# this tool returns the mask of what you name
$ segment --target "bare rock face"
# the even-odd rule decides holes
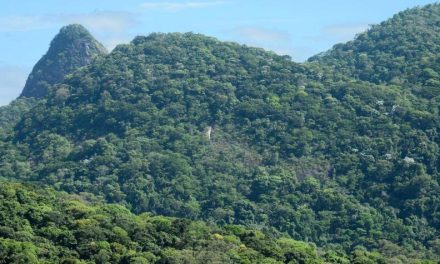
[[[30,97],[41,98],[46,95],[49,87],[63,81],[64,77],[80,67],[88,65],[94,57],[106,54],[107,52],[104,46],[95,39],[83,26],[76,24],[64,26],[51,42],[49,50],[38,62],[34,67],[28,78],[20,97]]]

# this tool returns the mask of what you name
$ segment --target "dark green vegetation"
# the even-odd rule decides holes
[[[423,8],[415,9],[397,14],[393,18],[378,25],[374,25],[368,32],[359,35],[356,39],[345,44],[338,44],[331,50],[313,57],[308,61],[316,61],[334,68],[334,75],[347,75],[362,80],[378,84],[392,84],[402,86],[409,89],[415,95],[430,99],[440,95],[440,46],[438,41],[440,37],[439,25],[440,15],[438,4],[427,6]]]
[[[4,136],[13,131],[14,127],[21,118],[23,114],[29,111],[38,101],[34,98],[19,98],[10,103],[9,105],[0,107],[0,136]]]
[[[221,228],[201,222],[143,214],[136,216],[120,205],[99,203],[96,199],[88,195],[70,195],[13,183],[2,182],[0,188],[0,263],[139,263],[173,263],[177,264],[212,263],[226,264],[233,263],[251,264],[256,263],[276,264],[287,263],[306,263],[310,264],[329,263],[386,263],[386,258],[377,253],[371,253],[358,249],[354,251],[348,256],[343,253],[331,251],[318,253],[314,246],[284,237],[274,237],[259,231],[237,226],[228,225]]]
[[[440,251],[439,122],[439,55],[440,4],[406,11],[360,35],[352,42],[342,44],[304,64],[293,63],[288,57],[195,34],[153,34],[147,37],[137,37],[128,45],[120,45],[108,55],[96,58],[91,64],[68,75],[62,83],[51,87],[47,96],[24,116],[0,144],[0,175],[6,178],[42,183],[70,193],[92,193],[108,202],[122,204],[135,213],[148,213],[204,221],[222,226],[243,225],[278,236],[282,234],[297,240],[312,242],[325,251],[346,253],[363,248],[394,259],[389,263],[410,263],[416,259],[440,259]],[[381,263],[377,261],[351,260],[355,263]],[[269,256],[257,248],[261,255]]]
[[[42,57],[38,63],[34,67],[28,79],[22,92],[21,97],[30,97],[41,98],[45,96],[50,86],[61,82],[67,74],[71,73],[79,67],[85,66],[91,62],[94,57],[106,54],[107,52],[103,45],[95,40],[83,26],[79,25],[69,25],[61,29],[58,35],[54,38],[46,55]]]

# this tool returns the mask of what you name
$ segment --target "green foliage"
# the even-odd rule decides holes
[[[0,107],[0,136],[4,137],[6,135],[12,131],[14,127],[21,118],[23,114],[29,111],[38,101],[33,98],[19,98],[10,103],[9,105]]]
[[[440,35],[438,21],[440,17],[440,4],[432,4],[426,6],[407,10],[396,14],[393,18],[378,25],[374,25],[367,31],[358,35],[356,39],[345,44],[339,44],[329,51],[311,58],[309,61],[319,62],[335,68],[335,72],[340,76],[344,74],[358,79],[375,83],[383,83],[400,85],[425,98],[431,99],[440,95],[439,85],[440,81],[439,55],[440,49],[438,43]]]
[[[34,186],[25,186],[20,184],[2,181],[0,187],[0,263],[192,263],[289,263],[324,263],[322,259],[311,245],[289,239],[276,239],[258,231],[236,226],[222,228],[201,222],[143,214],[136,216],[120,205],[95,203],[84,195],[70,195]],[[280,254],[276,254],[277,248],[281,249]]]
[[[439,140],[438,45],[438,28],[439,4],[406,11],[358,36],[354,41],[340,45],[304,64],[293,63],[288,57],[191,33],[154,34],[135,38],[130,44],[117,46],[108,56],[100,57],[67,77],[62,83],[51,87],[46,98],[25,114],[0,144],[0,176],[49,185],[59,190],[77,194],[92,193],[111,203],[118,203],[145,218],[143,212],[210,222],[223,226],[232,224],[257,227],[277,236],[281,234],[300,241],[265,239],[261,232],[229,227],[231,233],[222,233],[196,253],[192,247],[179,247],[182,234],[206,240],[207,231],[193,231],[173,236],[174,221],[165,217],[153,217],[150,222],[158,229],[160,240],[143,249],[153,255],[133,255],[133,262],[153,262],[160,258],[166,263],[229,262],[260,263],[315,263],[322,260],[339,263],[381,263],[391,256],[394,262],[410,262],[414,259],[439,259],[440,216],[438,212],[439,196]],[[101,210],[72,202],[65,208],[75,219],[73,228],[95,243],[79,246],[75,256],[107,262],[107,258],[115,243],[122,245],[131,240],[132,229],[113,223],[108,232],[118,235],[117,241],[93,232],[108,215],[131,215],[125,208],[103,206],[112,213],[95,213]],[[47,207],[31,215],[33,220],[43,219],[48,212]],[[62,230],[51,229],[47,232],[57,237]],[[327,252],[319,255],[310,242]],[[140,250],[125,246],[127,253]],[[86,248],[93,248],[92,253],[85,255]],[[164,250],[154,252],[155,244]]]

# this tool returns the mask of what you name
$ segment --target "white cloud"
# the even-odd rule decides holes
[[[133,38],[133,36],[129,34],[117,34],[113,35],[113,34],[110,36],[100,38],[101,43],[106,47],[108,51],[110,51],[114,49],[117,45],[122,44],[126,44],[130,42]]]
[[[258,27],[239,27],[235,29],[234,30],[234,34],[248,41],[255,42],[288,42],[290,41],[290,37],[288,32],[286,32],[275,30]]]
[[[260,27],[250,26],[243,26],[235,28],[229,32],[230,35],[229,40],[235,41],[244,44],[251,46],[264,48],[264,49],[272,51],[280,55],[289,55],[295,57],[296,52],[298,48],[293,46],[290,34],[286,31],[279,30]]]
[[[55,18],[55,22],[61,22],[65,24],[75,23],[79,23],[83,25],[91,30],[98,31],[117,32],[121,32],[129,28],[134,26],[139,23],[136,14],[131,13],[127,12],[105,11],[96,11],[96,12],[85,14],[74,14],[60,15]]]
[[[40,16],[8,16],[6,17],[0,17],[0,32],[9,32],[26,31],[42,29],[47,28],[51,23]]]
[[[94,31],[107,32],[121,32],[138,24],[137,15],[129,12],[109,11],[95,11],[97,12],[78,14],[50,14],[39,16],[9,16],[0,18],[0,32],[8,32],[27,31],[51,28],[52,27],[59,27],[62,25],[73,23],[79,23]]]
[[[322,30],[323,32],[327,37],[335,39],[339,41],[347,41],[354,38],[356,34],[362,33],[370,27],[369,24],[365,23],[358,23],[352,24],[348,23],[346,24],[342,24],[332,25],[327,27]]]
[[[229,3],[226,1],[209,1],[197,2],[190,1],[186,2],[146,2],[141,4],[142,9],[159,9],[171,11],[176,11],[186,9],[195,9],[204,8],[223,5]]]
[[[4,64],[0,64],[0,76],[2,76],[0,79],[0,106],[7,104],[19,96],[23,88],[30,70],[25,68],[11,65]]]

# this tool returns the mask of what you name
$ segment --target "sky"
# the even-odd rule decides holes
[[[46,52],[52,39],[63,25],[78,23],[83,25],[102,43],[110,50],[118,44],[130,42],[136,35],[147,35],[153,32],[195,32],[215,37],[223,41],[233,41],[251,46],[261,47],[283,55],[290,55],[294,61],[303,62],[309,57],[329,49],[335,44],[348,41],[354,38],[356,34],[367,30],[370,25],[379,23],[408,8],[432,3],[435,1],[415,0],[273,0],[125,0],[0,0],[0,106],[7,104],[19,95],[33,66]]]

